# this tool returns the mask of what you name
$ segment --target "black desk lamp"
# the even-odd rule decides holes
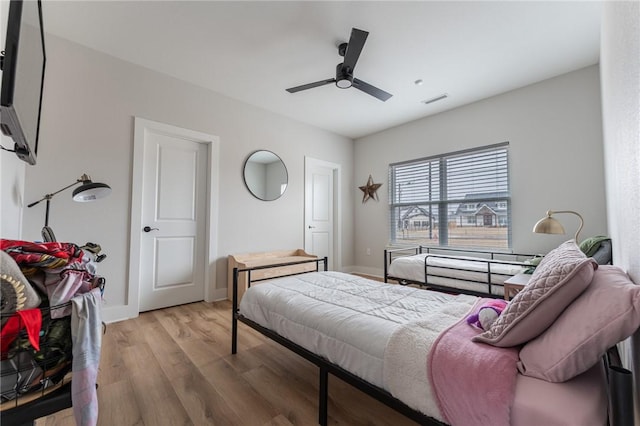
[[[80,183],[82,183],[82,185],[74,190],[72,196],[74,201],[79,202],[90,202],[107,196],[111,193],[111,189],[108,185],[103,183],[93,182],[87,174],[84,174],[73,183],[45,196],[39,200],[29,204],[27,207],[30,208],[45,200],[46,202],[45,224],[42,230],[43,239],[48,242],[56,241],[53,232],[48,225],[50,205],[50,201],[55,195]]]

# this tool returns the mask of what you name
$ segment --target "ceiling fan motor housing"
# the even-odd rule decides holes
[[[338,54],[343,57],[344,57],[348,46],[348,43],[345,42],[338,45]]]
[[[349,72],[348,67],[344,67],[344,63],[341,63],[336,66],[336,83],[335,83],[338,88],[346,89],[352,87],[353,78],[353,74]]]
[[[351,33],[348,43],[342,43],[337,46],[339,55],[344,57],[344,61],[336,66],[336,77],[322,80],[285,89],[288,93],[294,93],[334,83],[338,88],[345,89],[353,87],[384,102],[393,96],[392,95],[372,85],[354,77],[354,70],[369,33],[353,27]]]

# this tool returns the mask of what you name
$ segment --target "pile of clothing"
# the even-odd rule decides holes
[[[99,245],[91,243],[81,246],[70,243],[52,242],[38,243],[16,240],[0,239],[0,281],[1,357],[0,398],[2,402],[15,399],[24,394],[47,388],[59,383],[69,371],[73,370],[72,393],[75,414],[75,396],[86,398],[88,392],[95,394],[95,384],[100,353],[102,325],[100,312],[105,279],[97,275],[97,263],[105,257]],[[97,395],[89,395],[91,404],[95,403],[95,410],[84,410],[97,419]],[[78,424],[93,424],[83,421]]]

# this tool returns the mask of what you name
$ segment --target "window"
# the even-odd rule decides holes
[[[508,142],[497,145],[393,164],[389,165],[390,235],[391,244],[403,244],[495,249],[510,249],[511,243],[510,198],[508,164]],[[421,226],[413,226],[418,220]]]

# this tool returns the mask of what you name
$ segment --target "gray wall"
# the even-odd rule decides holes
[[[607,206],[609,221],[609,231],[612,237],[614,263],[626,270],[635,284],[640,284],[640,224],[637,213],[640,209],[640,6],[639,2],[609,2],[604,5],[601,42],[602,99],[607,200]],[[622,346],[622,353],[625,366],[632,367],[635,374],[635,405],[636,424],[640,424],[640,344],[640,330]]]
[[[369,174],[383,185],[378,192],[380,202],[370,201],[365,204],[355,200],[355,263],[363,273],[382,274],[384,247],[389,243],[388,220],[388,165],[395,162],[451,152],[469,148],[509,141],[513,231],[512,235],[513,251],[521,253],[545,253],[563,241],[571,238],[578,225],[577,218],[571,215],[557,216],[569,234],[563,236],[532,234],[532,226],[549,210],[576,210],[584,216],[585,224],[581,237],[607,234],[607,220],[605,203],[599,73],[596,65],[516,90],[359,139],[355,143],[355,179],[358,184],[364,184]],[[366,248],[371,248],[371,256],[366,255]]]
[[[343,167],[342,265],[352,265],[353,241],[351,188],[355,185],[352,180],[353,144],[351,140],[236,101],[184,82],[117,59],[53,36],[47,36],[48,60],[43,111],[41,144],[36,167],[27,166],[23,200],[10,200],[9,215],[15,215],[23,206],[73,182],[83,173],[88,173],[97,181],[108,183],[114,189],[110,197],[91,203],[76,203],[71,200],[71,190],[57,195],[51,202],[50,224],[59,240],[82,244],[88,241],[99,243],[109,257],[100,264],[100,274],[107,277],[105,318],[109,320],[109,309],[125,304],[128,285],[129,241],[133,133],[134,116],[202,132],[220,137],[219,235],[213,236],[218,245],[217,275],[209,288],[226,288],[226,255],[240,252],[303,248],[304,157],[308,156],[339,164]],[[289,170],[289,185],[283,197],[270,203],[257,200],[244,188],[242,166],[247,156],[257,149],[267,149],[279,155]],[[22,239],[40,240],[40,230],[44,223],[45,205],[41,204],[31,209],[23,208]],[[8,176],[6,186],[19,186],[20,165]],[[4,153],[1,161],[13,163],[19,161]],[[2,234],[17,236],[19,225],[14,228]],[[3,167],[3,205],[9,194],[4,194],[5,176]]]

